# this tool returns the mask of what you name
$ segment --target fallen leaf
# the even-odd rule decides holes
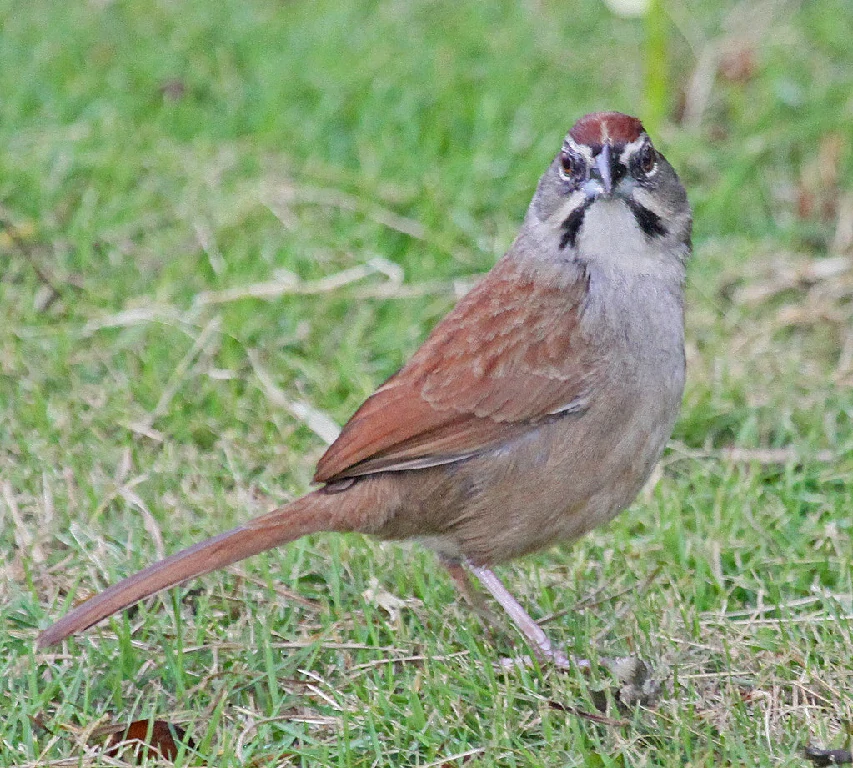
[[[192,740],[186,738],[186,733],[184,729],[177,725],[164,720],[138,720],[133,722],[124,730],[112,734],[106,743],[106,754],[110,757],[116,757],[129,746],[133,746],[135,761],[141,763],[147,758],[154,758],[158,757],[174,761],[178,754],[179,748],[176,741],[183,742],[190,748],[194,747]]]

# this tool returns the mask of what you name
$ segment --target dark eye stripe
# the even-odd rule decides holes
[[[632,198],[628,198],[627,204],[634,216],[640,229],[650,238],[661,237],[668,234],[668,230],[662,221],[661,217],[652,211],[642,205]]]

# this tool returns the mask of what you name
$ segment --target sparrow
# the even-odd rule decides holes
[[[157,562],[85,601],[39,635],[38,646],[51,646],[150,595],[306,535],[321,532],[358,532],[386,540],[415,540],[435,551],[461,589],[469,594],[468,573],[473,574],[509,615],[539,658],[563,666],[572,664],[494,575],[491,566],[577,538],[612,519],[635,499],[661,456],[679,411],[685,379],[684,300],[685,265],[691,252],[692,214],[684,187],[637,118],[615,112],[597,112],[578,119],[540,180],[519,232],[507,253],[434,329],[407,364],[362,404],[318,463],[314,479],[320,487],[282,507]]]

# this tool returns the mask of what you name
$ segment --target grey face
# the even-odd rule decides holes
[[[660,242],[669,240],[689,246],[690,232],[690,210],[685,191],[672,167],[654,147],[646,134],[642,133],[636,140],[629,142],[618,141],[586,145],[577,143],[568,135],[561,150],[541,180],[533,203],[539,220],[547,220],[556,215],[562,216],[560,250],[575,247],[588,210],[601,199],[621,200],[632,213],[637,226],[648,240]]]

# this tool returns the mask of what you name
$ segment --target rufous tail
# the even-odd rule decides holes
[[[341,521],[353,517],[340,507],[349,507],[347,494],[326,494],[321,490],[309,494],[287,505],[170,556],[115,584],[76,607],[60,620],[42,632],[37,641],[37,646],[42,648],[56,644],[71,635],[86,629],[115,613],[155,593],[309,534],[322,531],[355,529],[352,525],[341,525]]]

